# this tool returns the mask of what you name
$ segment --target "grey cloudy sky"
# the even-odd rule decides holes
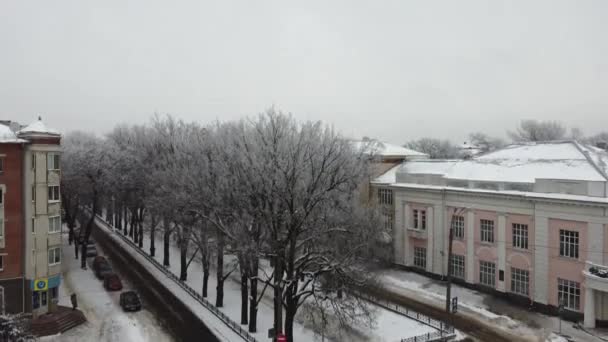
[[[326,120],[351,137],[372,136],[397,143],[424,136],[446,137],[458,141],[476,129],[500,136],[523,118],[558,119],[592,134],[608,126],[608,1],[525,1],[340,0],[274,1],[259,0],[183,1],[121,0],[93,1],[1,0],[0,5],[0,117],[29,122],[40,113],[50,125],[64,131],[79,129],[106,132],[118,122],[144,123],[153,112],[170,113],[183,119],[204,122],[216,119],[231,119],[255,114],[274,104],[299,118]]]

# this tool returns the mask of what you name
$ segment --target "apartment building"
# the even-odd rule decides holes
[[[395,263],[434,276],[446,276],[449,267],[453,276],[464,285],[508,297],[512,300],[534,306],[538,310],[555,313],[560,305],[573,319],[583,319],[586,327],[608,323],[608,153],[604,150],[571,141],[519,144],[464,160],[421,160],[407,161],[391,169],[372,182],[380,205],[392,208],[392,225]],[[450,226],[453,230],[453,256],[448,266],[448,247]]]
[[[0,161],[2,168],[0,175],[0,186],[2,202],[0,213],[1,231],[0,246],[0,308],[9,313],[30,312],[35,317],[55,309],[58,297],[58,288],[61,277],[61,247],[60,154],[60,133],[46,127],[40,119],[25,127],[10,121],[0,121]]]

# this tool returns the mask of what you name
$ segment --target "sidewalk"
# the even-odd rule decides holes
[[[499,333],[524,341],[546,341],[557,342],[568,340],[555,334],[559,331],[559,318],[531,311],[521,307],[510,304],[506,300],[453,284],[452,289],[452,297],[458,297],[459,309],[458,316],[474,320]],[[379,270],[378,275],[384,290],[396,296],[420,302],[439,310],[445,310],[445,286],[443,282],[437,281],[413,272],[393,269]],[[574,341],[604,342],[601,338],[593,336],[574,327],[572,322],[562,321],[562,333]],[[606,330],[593,329],[592,333],[599,336],[606,335]]]

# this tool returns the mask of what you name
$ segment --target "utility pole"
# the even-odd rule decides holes
[[[455,217],[463,213],[467,208],[455,208],[450,221],[449,234],[448,259],[447,279],[446,292],[446,313],[452,313],[451,306],[451,293],[452,271],[452,266],[451,268],[452,260],[452,250],[454,234],[453,229]]]

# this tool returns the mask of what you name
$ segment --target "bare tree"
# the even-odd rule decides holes
[[[451,143],[447,140],[443,140],[432,138],[423,138],[406,143],[404,146],[411,149],[428,154],[431,159],[443,159],[458,158],[458,148]]]
[[[504,140],[500,138],[491,137],[484,133],[480,132],[469,133],[469,138],[471,145],[476,146],[482,152],[486,152],[493,151],[500,148],[504,147],[506,144]]]
[[[566,128],[561,122],[554,121],[523,120],[515,131],[509,131],[508,134],[514,142],[528,142],[543,141],[560,140],[566,138]]]

